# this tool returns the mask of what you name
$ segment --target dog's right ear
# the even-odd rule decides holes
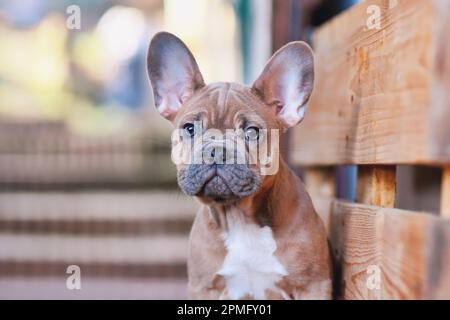
[[[147,61],[148,73],[151,84],[153,90],[155,105],[160,114],[170,121],[174,119],[182,104],[192,96],[196,90],[204,86],[204,81],[194,57],[185,44],[178,38],[172,34],[166,32],[162,32],[155,35],[150,43]]]

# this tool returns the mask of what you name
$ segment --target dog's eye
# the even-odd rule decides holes
[[[254,141],[259,139],[259,128],[255,127],[250,127],[246,129],[245,134],[247,140],[249,140]]]
[[[190,123],[186,123],[183,127],[183,128],[189,137],[194,137],[195,133],[195,129],[194,124]]]

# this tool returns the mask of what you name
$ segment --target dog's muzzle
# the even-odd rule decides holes
[[[260,179],[247,165],[241,164],[217,164],[190,164],[184,169],[179,171],[178,176],[178,182],[180,187],[186,195],[210,198],[217,200],[225,200],[235,198],[242,198],[253,194],[258,188],[260,184]]]

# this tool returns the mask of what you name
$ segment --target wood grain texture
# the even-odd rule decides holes
[[[359,166],[358,169],[357,194],[357,202],[359,203],[383,207],[394,208],[396,196],[396,166]]]
[[[434,159],[449,159],[450,149],[450,61],[450,43],[448,40],[448,33],[450,29],[450,2],[443,0],[441,1],[434,1],[434,8],[436,15],[436,22],[434,25],[433,34],[434,32],[432,51],[433,60],[432,97],[432,105],[429,123],[430,130],[428,140],[434,142],[428,144],[429,152]]]
[[[333,205],[330,220],[330,237],[337,270],[337,274],[340,291],[340,297],[346,299],[422,299],[447,296],[450,292],[450,287],[442,283],[441,279],[447,281],[448,274],[447,265],[443,265],[442,259],[448,259],[448,253],[450,234],[449,222],[427,214],[355,204],[344,203],[335,201]],[[379,288],[370,285],[372,272],[378,268],[380,272]],[[435,280],[436,274],[438,268],[439,281]],[[441,228],[441,233],[436,232],[437,227]]]
[[[441,79],[449,80],[448,53],[448,41],[443,41],[447,35],[445,27],[448,23],[438,11],[438,6],[448,7],[449,3],[445,0],[398,0],[396,6],[390,7],[390,0],[368,0],[351,8],[319,29],[313,37],[316,56],[316,85],[305,120],[295,131],[290,148],[294,163],[301,165],[372,164],[426,164],[450,162],[450,152],[447,129],[436,129],[436,125],[441,125],[450,118],[441,118],[449,114],[448,99],[443,102],[444,89],[440,97],[432,98],[432,86]],[[370,16],[366,9],[371,5],[377,5],[381,10],[381,29],[369,29],[366,24]],[[437,71],[441,72],[439,80],[435,75]]]
[[[427,298],[432,299],[450,299],[450,224],[450,220],[440,220],[440,222],[433,225],[430,234],[430,258],[428,262],[428,272],[429,284],[427,292]]]

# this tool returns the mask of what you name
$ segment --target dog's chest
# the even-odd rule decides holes
[[[283,295],[285,294],[276,287],[277,282],[287,275],[287,271],[274,254],[277,247],[272,231],[270,227],[260,227],[254,224],[248,224],[243,221],[236,215],[231,214],[227,217],[228,231],[223,234],[224,243],[227,250],[227,254],[221,267],[217,273],[225,278],[228,297],[232,299],[238,299],[249,296],[255,299],[266,299],[266,290],[270,289]]]

